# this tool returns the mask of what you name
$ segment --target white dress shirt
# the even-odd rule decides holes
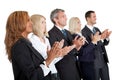
[[[29,40],[31,41],[32,45],[43,57],[45,60],[47,57],[47,48],[51,49],[49,48],[51,48],[50,45],[49,40],[45,37],[44,36],[45,42],[46,43],[41,42],[38,36],[37,36],[32,33],[30,33],[28,37]],[[56,63],[60,60],[62,59],[59,59],[55,58],[50,64],[48,68],[46,65],[41,64],[40,66],[43,70],[44,74],[45,77],[51,70],[51,73],[57,73],[56,66],[55,68],[55,63]]]
[[[93,33],[93,27],[95,26],[86,25]]]

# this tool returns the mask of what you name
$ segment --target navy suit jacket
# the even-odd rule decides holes
[[[11,50],[12,54],[12,62],[14,77],[15,80],[50,80],[49,75],[45,77],[44,76],[42,68],[41,69],[40,64],[43,64],[44,59],[43,58],[40,54],[40,53],[35,50],[32,46],[32,45],[29,41],[24,38],[20,38],[13,46]]]
[[[109,41],[108,42],[105,38],[103,42],[100,41],[96,44],[98,45],[94,45],[91,43],[92,39],[91,41],[91,36],[93,33],[86,25],[82,30],[82,34],[86,39],[89,43],[90,44],[85,44],[83,47],[83,51],[82,52],[83,54],[81,58],[82,60],[87,61],[94,61],[95,57],[95,55],[94,51],[97,49],[101,48],[101,52],[105,53],[103,54],[104,60],[106,63],[109,62],[108,59],[105,47],[105,45],[108,45]],[[101,31],[97,28],[95,26],[95,30],[99,32],[101,35]],[[100,44],[99,45],[99,43],[100,43]],[[83,58],[84,59],[82,59],[82,58]]]
[[[80,49],[77,54],[78,58],[79,56],[79,61],[84,62],[90,62],[94,60],[94,57],[93,50],[95,47],[95,45],[93,43],[89,42],[90,43],[85,42],[85,43]],[[72,35],[74,39],[77,35],[79,37],[77,38],[82,37],[78,34],[72,34]]]

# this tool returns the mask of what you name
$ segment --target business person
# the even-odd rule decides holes
[[[44,16],[37,14],[35,14],[31,16],[31,20],[33,23],[33,33],[31,33],[29,39],[31,42],[33,46],[43,57],[45,60],[47,57],[47,49],[48,51],[51,47],[50,44],[48,40],[49,39],[45,37],[48,36],[46,28],[46,18]],[[61,57],[59,57],[54,59],[49,66],[49,68],[51,72],[51,80],[60,80],[59,75],[55,66],[55,62],[56,63],[60,60],[62,59],[60,58],[67,54],[71,49],[69,48],[71,47],[67,47],[63,48],[63,50],[64,54],[63,52],[62,54]],[[60,47],[62,48],[64,43],[64,40],[62,40],[60,41],[61,45]]]
[[[82,36],[81,31],[81,22],[79,18],[77,17],[72,17],[71,19],[70,17],[69,24],[69,30],[71,33],[74,39],[76,36],[82,37],[84,43],[82,47],[81,45],[81,49],[78,51],[77,56],[77,64],[79,68],[80,73],[83,80],[94,80],[94,67],[93,69],[94,65],[90,63],[92,62],[90,60],[93,55],[94,54],[90,53],[91,49],[94,49],[95,47],[95,43],[96,45],[98,40],[99,42],[100,38],[100,36],[97,32],[96,34],[92,36],[90,44],[87,40],[86,40],[84,36]]]
[[[59,42],[55,42],[55,43],[51,49],[52,50],[48,51],[48,56],[45,60],[42,56],[38,51],[33,48],[31,43],[30,42],[27,38],[28,35],[31,31],[32,33],[32,23],[30,18],[28,14],[28,12],[24,11],[16,11],[12,13],[11,13],[8,18],[6,25],[6,31],[5,42],[6,50],[8,57],[8,58],[12,64],[14,76],[14,80],[50,80],[50,72],[49,67],[48,67],[53,60],[61,54],[57,53],[61,50],[59,47]],[[48,72],[46,74],[45,76],[44,69]]]
[[[51,13],[50,18],[54,25],[54,27],[48,32],[49,34],[49,40],[51,45],[54,45],[52,44],[56,41],[62,41],[60,40],[64,39],[64,46],[68,46],[73,45],[75,48],[71,51],[58,62],[56,63],[56,67],[58,71],[58,72],[60,75],[60,79],[63,80],[80,80],[80,75],[78,74],[78,70],[76,66],[76,60],[75,55],[77,51],[78,49],[79,51],[81,44],[82,46],[82,42],[79,38],[78,40],[77,37],[74,39],[73,40],[72,36],[68,30],[64,29],[64,25],[65,27],[66,25],[67,18],[64,10],[60,9],[54,9]]]
[[[96,48],[89,51],[91,51],[90,54],[93,54],[93,57],[91,57],[90,61],[93,62],[94,66],[94,74],[95,80],[101,80],[99,79],[104,80],[110,80],[109,75],[108,63],[107,65],[108,61],[108,59],[107,54],[105,49],[105,45],[108,45],[109,41],[109,39],[108,39],[111,33],[112,32],[107,30],[109,29],[107,29],[102,32],[96,27],[94,27],[94,24],[96,24],[96,15],[94,11],[87,11],[85,14],[86,22],[87,20],[87,25],[85,25],[85,26],[82,30],[82,34],[86,39],[88,42],[91,42],[91,35],[93,35],[97,32],[99,32],[99,33],[101,36],[101,38],[97,43],[95,47]],[[86,71],[87,73],[87,68]]]

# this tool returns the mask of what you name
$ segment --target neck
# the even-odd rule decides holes
[[[44,37],[39,37],[40,41],[44,43],[45,43],[45,41]]]
[[[88,22],[87,25],[91,26],[95,25],[93,24]]]
[[[57,24],[56,25],[56,26],[62,28],[63,30],[64,26]]]
[[[22,35],[24,38],[28,38],[27,37],[28,34],[24,32],[23,31]]]

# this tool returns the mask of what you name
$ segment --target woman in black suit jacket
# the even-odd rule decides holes
[[[95,47],[95,45],[100,38],[99,34],[97,33],[94,35],[93,35],[91,39],[93,41],[90,42],[85,39],[80,32],[81,32],[81,23],[79,18],[77,17],[72,17],[69,21],[69,29],[74,39],[76,36],[81,37],[82,41],[83,41],[83,45],[78,52],[79,53],[75,55],[77,55],[77,64],[79,68],[80,73],[83,79],[84,80],[94,80],[94,72],[93,68],[90,67],[94,65],[89,65],[93,56],[92,52],[90,51],[93,50]],[[85,46],[87,47],[84,47]]]
[[[6,32],[5,41],[6,49],[8,56],[8,58],[12,64],[13,68],[14,78],[16,80],[50,80],[50,74],[49,76],[50,71],[48,71],[48,75],[46,76],[44,76],[44,72],[42,67],[41,66],[41,65],[48,68],[48,67],[52,60],[60,55],[60,53],[55,53],[60,51],[58,50],[62,50],[59,47],[59,42],[56,42],[48,53],[48,56],[46,60],[34,49],[29,41],[28,42],[27,36],[31,31],[32,33],[32,23],[27,12],[25,11],[16,11],[12,13],[8,18],[6,26]]]

